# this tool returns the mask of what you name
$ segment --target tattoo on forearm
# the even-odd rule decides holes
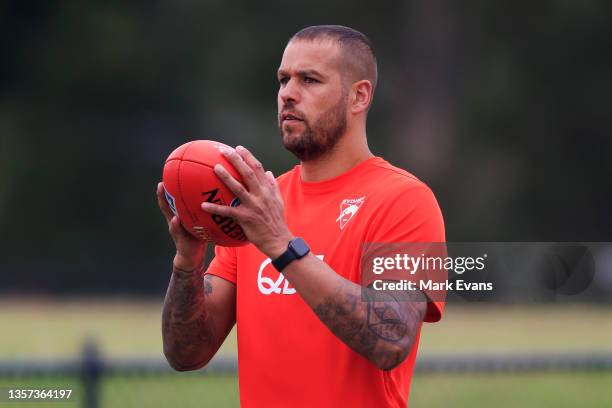
[[[424,306],[415,302],[400,300],[388,293],[381,292],[368,288],[362,288],[350,282],[343,282],[332,298],[327,298],[314,308],[315,313],[331,331],[351,348],[382,368],[389,369],[399,364],[411,350],[415,336],[424,313]]]
[[[213,292],[213,287],[209,277],[203,276],[201,270],[191,272],[178,270],[173,272],[170,284],[167,292],[162,315],[162,331],[165,351],[167,356],[172,356],[176,365],[189,369],[189,365],[184,365],[186,361],[191,361],[200,354],[202,349],[214,344],[216,339],[212,317],[204,308],[205,296]]]

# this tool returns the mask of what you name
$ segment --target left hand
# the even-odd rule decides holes
[[[276,258],[286,251],[289,242],[293,237],[285,221],[284,214],[284,203],[274,176],[270,171],[265,172],[261,163],[244,147],[239,146],[234,149],[224,149],[223,154],[239,173],[244,181],[245,185],[243,185],[230,175],[224,167],[220,164],[215,165],[214,172],[240,200],[241,205],[234,207],[203,202],[201,206],[204,211],[233,219],[240,224],[249,241],[255,245],[260,251],[272,259]]]

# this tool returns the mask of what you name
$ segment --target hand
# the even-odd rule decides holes
[[[174,215],[170,209],[165,197],[163,187],[163,183],[159,182],[156,193],[159,207],[167,222],[168,226],[169,232],[176,246],[176,254],[173,263],[173,267],[186,271],[193,271],[202,265],[205,252],[205,248],[206,244],[189,234],[182,226],[177,216]]]
[[[215,173],[240,200],[241,204],[236,207],[225,206],[204,202],[201,207],[206,212],[232,218],[239,223],[248,239],[252,243],[263,253],[272,259],[276,258],[286,251],[289,242],[293,237],[286,224],[284,216],[284,203],[273,174],[269,171],[265,172],[261,163],[244,147],[239,146],[235,149],[227,149],[223,151],[224,155],[238,172],[244,181],[245,185],[243,185],[231,176],[221,164],[215,165],[214,169]]]

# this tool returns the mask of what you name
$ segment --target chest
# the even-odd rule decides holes
[[[380,202],[365,185],[345,191],[340,191],[324,194],[303,194],[289,189],[282,191],[285,207],[285,219],[292,234],[303,238],[309,246],[312,252],[330,266],[336,273],[353,282],[361,282],[361,257],[363,244],[367,241],[372,227],[380,217]],[[295,290],[282,274],[275,270],[270,259],[253,247],[250,246],[238,252],[238,296],[244,298],[249,298],[257,304],[265,303],[272,300],[287,302],[297,302]]]

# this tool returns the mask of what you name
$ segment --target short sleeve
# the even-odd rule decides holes
[[[390,198],[373,221],[366,241],[373,243],[445,243],[445,230],[442,214],[433,192],[424,184],[419,182],[405,188],[399,193]],[[424,322],[435,322],[440,320],[444,309],[444,301],[438,299],[428,302],[426,314]]]
[[[232,247],[225,247],[217,245],[215,247],[215,255],[207,269],[205,274],[210,274],[218,276],[235,284],[237,283],[237,257],[236,248]]]

